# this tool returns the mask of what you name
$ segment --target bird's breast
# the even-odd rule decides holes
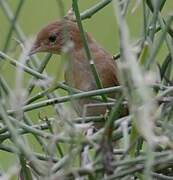
[[[94,78],[90,68],[89,64],[87,60],[80,61],[75,59],[70,59],[65,69],[65,80],[67,84],[73,87],[82,91],[86,91],[94,89],[96,89],[96,86]]]

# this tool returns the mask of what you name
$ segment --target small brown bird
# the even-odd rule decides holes
[[[67,84],[73,87],[82,91],[86,91],[93,90],[97,89],[96,83],[90,67],[90,65],[86,55],[82,40],[80,36],[80,32],[78,27],[76,23],[70,20],[62,20],[60,21],[52,22],[45,27],[38,33],[30,54],[33,54],[39,52],[47,52],[51,53],[60,54],[64,53],[65,48],[69,58],[69,65],[65,71],[65,80]],[[102,48],[99,45],[88,33],[86,33],[87,41],[98,73],[104,87],[110,87],[119,85],[119,82],[117,76],[118,69],[116,64],[111,55]],[[75,108],[79,115],[82,115],[84,105],[89,104],[95,103],[96,102],[88,98],[85,98],[75,102]],[[87,110],[87,115],[92,116],[103,114],[106,112],[106,106],[90,106]],[[69,46],[70,43],[73,46]]]

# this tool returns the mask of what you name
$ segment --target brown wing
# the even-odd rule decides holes
[[[104,87],[110,87],[119,85],[118,76],[118,71],[116,63],[113,59],[111,55],[103,50],[103,49],[99,47],[93,51],[94,57],[95,62],[96,66],[98,72]]]

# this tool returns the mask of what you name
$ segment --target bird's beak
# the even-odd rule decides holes
[[[41,50],[40,46],[39,46],[35,44],[33,44],[32,48],[30,49],[32,50],[30,50],[28,55],[30,56],[40,51]]]

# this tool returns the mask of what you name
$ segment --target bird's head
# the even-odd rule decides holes
[[[30,55],[34,54],[38,52],[48,52],[52,53],[59,54],[61,53],[64,46],[68,46],[67,42],[68,43],[72,42],[74,50],[82,47],[83,46],[82,41],[80,37],[80,33],[78,27],[76,23],[68,20],[63,20],[61,21],[57,21],[49,24],[45,27],[37,34],[36,39],[31,49],[30,54]]]

